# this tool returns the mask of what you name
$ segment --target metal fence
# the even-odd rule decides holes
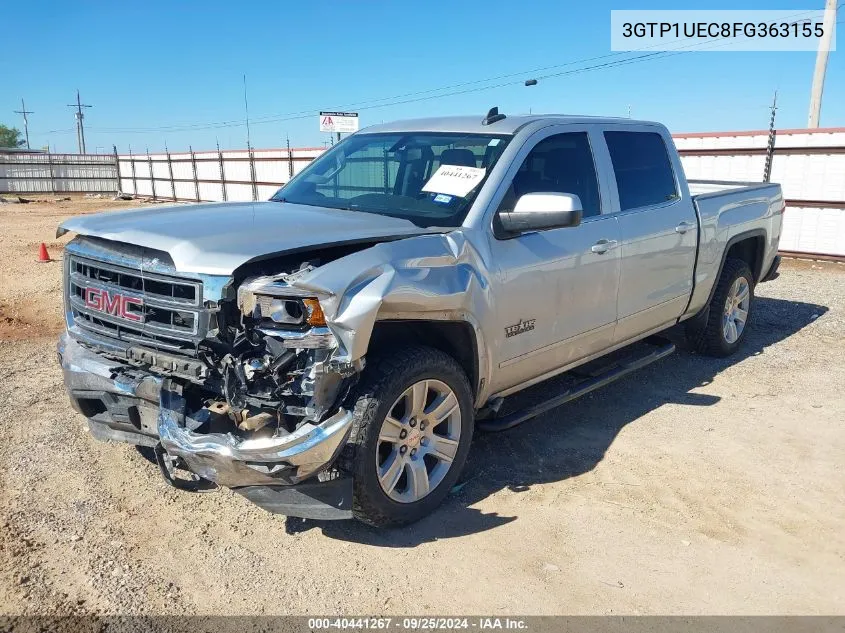
[[[45,193],[50,194],[74,192],[117,192],[117,170],[115,157],[110,155],[55,154],[43,153],[14,153],[0,155],[0,192],[9,193]]]
[[[323,152],[324,148],[286,148],[284,149],[218,150],[209,152],[165,153],[137,155],[121,155],[116,157],[121,192],[173,201],[237,201],[266,200],[281,186]]]
[[[776,131],[771,169],[771,181],[782,185],[787,206],[780,243],[781,252],[789,254],[809,254],[839,258],[845,257],[845,128],[818,128],[814,129],[784,129]],[[674,134],[675,143],[681,155],[685,173],[688,178],[715,180],[758,181],[764,177],[769,134],[767,130],[754,131]]]
[[[0,193],[118,192],[171,201],[244,201],[268,199],[276,190],[323,152],[324,148],[284,148],[123,155],[27,154],[0,154]],[[785,252],[845,257],[845,127],[809,130],[777,130],[771,165],[771,181],[783,184],[787,207],[780,249]],[[769,131],[757,131],[678,134],[675,138],[687,176],[698,179],[760,181],[765,174]]]
[[[0,193],[38,193],[51,194],[73,192],[117,192],[172,201],[245,201],[266,199],[322,152],[325,148],[275,149],[247,150],[120,155],[116,153],[103,155],[24,153],[0,154]]]

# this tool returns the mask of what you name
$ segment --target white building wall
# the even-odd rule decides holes
[[[780,248],[785,251],[841,256],[845,256],[845,128],[828,128],[816,130],[785,130],[777,132],[770,181],[782,184],[787,206]],[[681,154],[683,165],[688,179],[759,181],[763,180],[768,131],[676,135],[673,140]]]

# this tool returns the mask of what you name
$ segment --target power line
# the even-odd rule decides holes
[[[511,73],[434,88],[344,105],[338,108],[343,110],[356,108],[366,110],[405,104],[492,89],[523,82],[507,82],[463,90],[456,89],[517,77],[531,76],[536,73],[593,61],[611,58],[660,46],[660,42],[629,51],[619,51],[606,54],[518,72]],[[244,126],[244,122],[239,120],[217,122],[140,128],[95,128],[100,132],[139,133],[170,131],[190,131]],[[671,56],[676,53],[664,50],[616,61],[603,63],[563,72],[542,75],[536,78],[554,78],[594,70],[643,61],[654,58],[658,59]],[[315,108],[301,111],[251,118],[252,124],[283,122],[307,118],[316,114]],[[674,50],[700,46],[719,41],[725,38],[717,37],[679,47]],[[817,13],[813,9],[792,14],[787,17],[794,17]],[[452,91],[442,94],[432,94],[445,91]],[[679,41],[695,39],[688,37]]]
[[[479,92],[506,86],[522,84],[524,80],[519,80],[459,90],[433,95],[415,97],[362,106],[349,105],[342,108],[356,107],[359,111],[412,103],[474,92]],[[244,126],[244,122],[236,120],[228,122],[222,122],[211,124],[196,124],[188,126],[179,126],[156,128],[92,128],[99,132],[128,133],[144,133],[168,131],[195,131],[209,129],[215,129]],[[537,76],[537,79],[558,77],[571,74],[577,74],[593,70],[638,62],[653,58],[658,59],[689,51],[680,51],[676,53],[661,51],[632,58],[590,66],[563,72]],[[251,119],[252,125],[300,120],[314,116],[317,111],[310,110],[299,113],[292,113],[271,118]],[[523,76],[528,73],[515,73]],[[695,43],[698,47],[704,43]]]
[[[349,104],[339,107],[343,110],[351,109],[366,110],[405,104],[493,89],[509,85],[523,84],[523,79],[501,83],[458,90],[442,93],[451,87],[444,87],[378,99],[373,101]],[[181,126],[173,126],[142,128],[95,128],[99,132],[144,133],[166,131],[190,131],[244,126],[242,119],[205,124],[193,124]],[[628,59],[576,69],[567,72],[539,76],[538,78],[548,78],[570,74],[574,74],[600,68],[636,62],[643,58],[649,58],[655,56],[667,56],[665,50]],[[301,111],[250,119],[252,125],[290,121],[308,118],[316,114],[316,110]],[[605,55],[585,60],[579,60],[542,68],[549,69],[572,65],[593,59],[600,59],[625,53],[621,52],[610,55]],[[543,69],[534,69],[505,75],[499,77],[524,77]],[[496,79],[489,78],[454,85],[456,87],[481,84]],[[708,42],[693,44],[699,46]],[[441,92],[441,94],[428,94],[434,92]]]
[[[68,104],[68,107],[76,107],[77,110],[75,114],[76,119],[79,151],[80,154],[85,154],[86,152],[84,132],[83,121],[84,116],[82,108],[88,108],[92,107],[91,105],[83,104],[81,102],[79,90],[77,89],[77,104]]]
[[[13,111],[23,116],[25,130],[26,148],[31,150],[30,146],[28,126],[28,114],[33,114],[33,111],[27,111],[25,105],[23,97],[21,101],[22,105],[22,111]]]
[[[479,85],[502,79],[530,76],[536,73],[619,56],[659,46],[659,43],[628,51],[619,51],[594,57],[581,59],[524,71],[516,72],[434,88],[381,98],[340,106],[339,109],[353,109],[366,110],[418,102],[475,92],[479,92],[523,83],[523,79],[487,85]],[[699,51],[729,44],[724,38],[717,37],[674,48],[568,70],[536,76],[535,79],[549,79],[620,66],[665,58],[697,50],[681,50],[699,47]],[[143,134],[141,133],[192,131],[237,127],[248,125],[242,119],[209,123],[201,123],[141,128],[90,128],[98,132]],[[315,115],[316,110],[311,109],[249,119],[251,124],[274,123],[305,119]],[[804,11],[787,17],[793,17],[815,13],[817,11]],[[71,130],[53,130],[46,133],[65,133]],[[680,42],[695,38],[683,38]],[[795,23],[806,21],[798,19]],[[845,5],[845,1],[838,6]]]
[[[61,134],[74,132],[76,129],[76,127],[72,127],[70,128],[66,128],[53,130],[49,130],[41,132],[33,132],[34,136],[53,134]]]

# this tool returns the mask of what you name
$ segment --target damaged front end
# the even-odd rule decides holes
[[[250,259],[226,275],[178,272],[169,253],[111,240],[78,235],[65,250],[65,303],[67,330],[59,344],[59,357],[72,404],[86,417],[94,437],[153,447],[164,477],[176,486],[182,476],[228,486],[269,511],[308,518],[350,518],[353,484],[337,464],[353,428],[351,401],[367,355],[389,341],[389,329],[376,344],[377,322],[456,322],[469,325],[467,375],[477,376],[477,401],[485,402],[489,361],[477,315],[491,315],[489,286],[478,254],[460,231],[400,239],[369,240]],[[169,249],[184,258],[176,244]]]
[[[363,359],[351,364],[334,358],[339,345],[327,325],[318,299],[296,290],[288,284],[288,274],[247,279],[239,287],[236,302],[241,321],[228,351],[217,359],[213,368],[222,398],[208,400],[200,409],[192,409],[182,385],[166,379],[162,385],[158,433],[162,446],[170,456],[180,457],[189,470],[204,478],[229,487],[299,483],[317,474],[331,480],[335,474],[326,472],[345,443],[351,426],[352,413],[340,405],[363,367]]]
[[[219,300],[206,301],[209,327],[192,354],[184,355],[142,344],[122,342],[93,329],[74,312],[75,303],[88,300],[88,285],[109,299],[125,291],[133,276],[148,278],[142,273],[122,273],[122,267],[97,263],[89,269],[98,271],[95,282],[76,270],[68,270],[68,331],[59,342],[59,357],[73,404],[87,418],[94,437],[153,447],[165,478],[178,487],[185,487],[175,475],[177,470],[233,489],[273,512],[316,518],[348,518],[351,501],[351,482],[332,466],[351,433],[352,413],[342,405],[364,365],[363,358],[349,363],[339,352],[339,343],[327,324],[318,296],[298,290],[289,283],[296,274],[260,275],[238,280],[221,289]],[[156,306],[138,291],[138,304],[150,313]],[[312,270],[310,264],[299,264],[298,272]],[[80,315],[93,312],[81,302]],[[140,290],[151,286],[142,280]],[[84,261],[78,254],[72,261]]]

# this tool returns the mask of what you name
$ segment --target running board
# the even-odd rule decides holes
[[[508,414],[501,417],[494,417],[476,421],[476,427],[480,430],[487,432],[494,432],[503,431],[514,427],[532,418],[542,414],[609,384],[629,374],[645,367],[669,355],[675,351],[675,345],[667,340],[653,337],[649,342],[660,346],[648,354],[628,360],[616,365],[599,375],[580,382],[558,395],[538,404]]]

